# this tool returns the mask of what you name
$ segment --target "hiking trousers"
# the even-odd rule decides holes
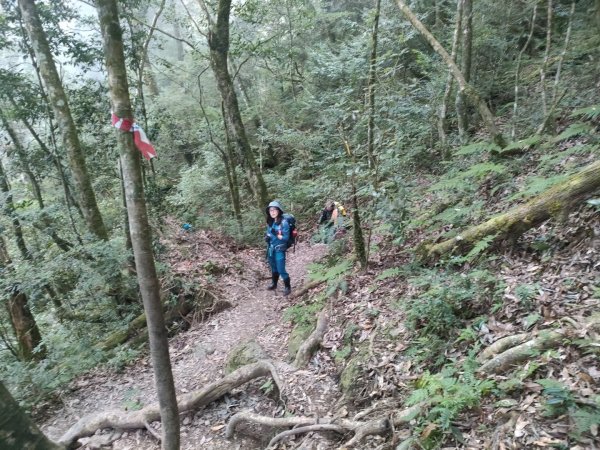
[[[268,255],[268,259],[269,263],[272,273],[279,273],[284,282],[289,279],[289,275],[286,271],[285,265],[286,257],[286,251],[276,251],[269,247]]]

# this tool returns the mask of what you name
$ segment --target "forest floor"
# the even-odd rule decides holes
[[[325,415],[339,394],[332,370],[314,364],[307,370],[296,371],[288,362],[287,343],[292,325],[282,319],[284,309],[292,304],[291,297],[283,297],[281,281],[277,292],[267,291],[266,287],[270,282],[270,272],[264,258],[264,250],[237,247],[232,241],[201,231],[181,233],[177,224],[168,223],[161,240],[169,249],[167,259],[174,273],[189,282],[202,284],[219,298],[227,300],[232,307],[206,318],[198,317],[188,318],[192,327],[170,339],[170,353],[177,394],[192,392],[223,377],[227,354],[237,345],[253,339],[265,350],[288,387],[286,408],[304,415]],[[61,397],[62,405],[42,425],[43,431],[56,440],[72,425],[83,416],[109,410],[135,410],[157,401],[150,358],[147,354],[117,374],[100,369],[77,379],[71,386],[71,390]],[[248,429],[232,442],[224,438],[224,428],[227,421],[236,411],[251,410],[275,416],[284,414],[284,410],[273,395],[266,395],[261,388],[265,380],[259,379],[199,411],[181,414],[181,449],[245,449],[264,448],[266,437],[258,430]],[[159,443],[145,430],[115,432],[106,430],[92,437],[79,440],[88,448],[99,448],[103,445],[122,450],[161,448]],[[307,267],[327,253],[327,245],[300,242],[288,255],[287,267],[294,289],[301,288],[307,277]],[[160,421],[152,424],[160,434]]]
[[[275,430],[254,425],[239,425],[232,440],[225,439],[225,428],[232,415],[247,410],[269,417],[349,417],[374,405],[391,404],[378,410],[379,417],[403,407],[420,380],[437,371],[431,358],[445,359],[460,368],[474,348],[484,348],[508,336],[523,334],[536,335],[571,324],[584,324],[600,307],[600,214],[583,206],[560,223],[549,221],[525,234],[517,244],[499,246],[489,259],[485,270],[492,275],[490,288],[484,287],[462,302],[483,308],[480,321],[464,322],[464,333],[451,339],[438,355],[431,340],[420,341],[416,331],[435,317],[424,314],[414,330],[408,326],[407,313],[421,304],[438,281],[448,293],[458,282],[474,280],[472,272],[483,272],[470,262],[457,269],[416,267],[411,264],[413,247],[423,236],[414,236],[402,246],[378,240],[366,271],[349,270],[342,276],[344,286],[328,296],[329,324],[320,349],[305,368],[296,371],[287,352],[292,327],[285,312],[292,306],[312,305],[309,300],[265,290],[270,280],[263,250],[237,246],[232,240],[204,231],[181,233],[176,223],[166,223],[161,240],[168,250],[165,261],[178,278],[199,286],[230,302],[233,307],[206,317],[188,318],[190,328],[169,340],[177,394],[192,392],[224,377],[227,354],[238,344],[254,338],[266,352],[286,385],[285,406],[269,389],[264,377],[251,381],[204,408],[181,414],[182,449],[265,449]],[[476,402],[476,407],[462,406],[452,422],[452,433],[443,434],[447,448],[478,449],[541,448],[600,449],[599,415],[593,405],[600,396],[600,363],[597,352],[598,333],[583,326],[575,329],[576,336],[546,351],[535,353],[506,372],[482,377],[496,386]],[[42,423],[42,429],[55,440],[82,416],[112,409],[123,411],[141,408],[156,401],[152,369],[147,354],[117,374],[102,369],[77,379],[62,397],[62,405]],[[145,430],[114,431],[106,429],[89,438],[79,439],[88,448],[100,448],[102,444],[121,450],[160,448],[158,442]],[[433,410],[430,415],[405,427],[396,428],[391,436],[371,436],[361,442],[357,449],[393,449],[416,432],[425,439],[441,430]],[[289,255],[288,266],[294,291],[308,282],[308,267],[331,253],[331,247],[302,243]],[[350,437],[317,432],[307,437],[300,435],[280,443],[279,448],[326,449],[337,448]],[[342,368],[360,351],[366,352],[360,371],[355,374],[351,399],[340,391]],[[460,375],[446,374],[450,389],[443,394],[449,408],[464,400]],[[494,304],[485,303],[490,289],[495,290]],[[562,410],[552,409],[559,399]],[[159,432],[159,421],[150,425]],[[322,284],[314,290],[330,289]]]

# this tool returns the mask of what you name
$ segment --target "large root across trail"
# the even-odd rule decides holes
[[[281,393],[284,389],[274,366],[269,361],[261,361],[250,365],[244,366],[220,380],[212,383],[200,390],[183,395],[178,398],[178,408],[180,413],[200,408],[221,397],[249,381],[259,377],[270,375]],[[128,412],[118,411],[108,411],[84,417],[74,425],[60,438],[59,443],[69,447],[79,438],[91,435],[97,431],[105,428],[128,429],[147,428],[149,423],[160,419],[159,405],[155,403],[137,411]]]

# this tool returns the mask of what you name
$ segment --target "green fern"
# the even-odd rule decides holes
[[[533,147],[540,143],[543,137],[536,135],[524,139],[509,143],[507,146],[500,150],[500,153],[506,152],[517,149],[524,150],[528,148]]]
[[[345,274],[352,266],[352,262],[348,260],[344,260],[338,264],[332,267],[325,270],[323,266],[316,264],[311,266],[311,270],[319,269],[309,275],[310,279],[317,281],[332,281],[337,279],[341,276]]]
[[[428,190],[430,192],[434,192],[448,190],[473,190],[477,188],[473,183],[465,183],[469,179],[480,180],[493,173],[500,175],[505,173],[507,169],[504,165],[488,162],[484,162],[473,165],[467,170],[459,173],[449,178],[445,178],[432,185]]]
[[[497,233],[493,235],[487,236],[477,242],[471,250],[465,257],[467,261],[473,261],[475,257],[479,255],[485,251],[497,237]]]
[[[530,178],[525,188],[511,196],[509,200],[513,200],[530,197],[542,192],[559,183],[565,181],[569,175],[561,174],[551,177],[539,176]]]
[[[462,178],[465,179],[473,178],[476,179],[482,179],[488,175],[492,173],[501,174],[505,173],[507,169],[504,165],[487,162],[476,164],[470,167],[467,171],[462,174]]]
[[[570,147],[567,149],[558,153],[549,153],[541,157],[540,160],[539,165],[541,169],[545,169],[547,170],[553,167],[570,156],[577,154],[583,154],[588,153],[593,154],[597,152],[598,147],[585,144],[581,144]]]
[[[575,117],[581,117],[592,120],[600,116],[600,105],[595,105],[587,107],[578,109],[572,112],[570,116],[574,118]]]
[[[574,137],[574,136],[587,135],[593,134],[594,129],[591,125],[584,123],[578,122],[572,124],[566,129],[552,140],[554,142],[559,142]]]

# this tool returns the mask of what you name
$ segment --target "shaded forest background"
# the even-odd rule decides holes
[[[165,217],[234,238],[241,245],[260,245],[266,201],[277,197],[307,231],[328,197],[346,204],[353,220],[347,247],[334,248],[340,261],[352,261],[339,272],[376,270],[380,280],[411,274],[422,281],[419,299],[407,313],[407,324],[429,356],[413,350],[436,374],[450,361],[446,346],[448,339],[477,340],[459,330],[485,312],[480,303],[462,318],[456,300],[474,296],[478,286],[493,286],[493,253],[500,246],[514,246],[528,226],[477,233],[460,253],[460,231],[537,197],[588,170],[585,192],[546,203],[544,219],[563,220],[574,210],[598,218],[600,93],[600,0],[449,1],[253,0],[231,3],[229,21],[222,23],[224,1],[119,1],[124,46],[134,115],[157,149],[158,158],[141,164],[163,302],[171,307],[203,287],[176,277],[161,259],[160,237]],[[0,116],[2,124],[0,155],[0,293],[0,378],[26,409],[43,407],[75,377],[101,364],[116,371],[133,361],[140,349],[123,344],[142,308],[133,261],[115,129],[110,126],[111,109],[98,18],[90,3],[35,1],[72,117],[71,141],[54,95],[57,87],[49,84],[16,1],[3,0],[0,18]],[[577,430],[580,439],[596,436],[599,416],[597,405],[586,411],[587,426]],[[534,237],[528,250],[543,259],[552,248],[551,235]],[[453,433],[442,417],[434,446]],[[521,286],[520,298],[530,301],[538,288],[534,284]],[[380,259],[379,255],[405,251],[401,261]],[[600,298],[598,282],[587,283],[591,298]],[[543,318],[531,309],[526,315],[532,326]],[[425,325],[419,317],[437,319]],[[417,20],[431,36],[418,29]]]

